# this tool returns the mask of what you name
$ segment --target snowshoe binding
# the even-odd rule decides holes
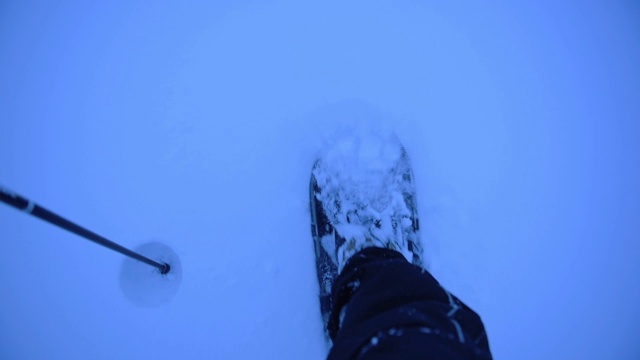
[[[315,250],[321,312],[325,327],[325,334],[329,340],[327,326],[332,308],[331,295],[333,283],[351,256],[366,247],[382,247],[399,251],[411,263],[422,267],[422,249],[419,239],[419,229],[413,172],[406,151],[394,135],[391,139],[353,139],[340,142],[314,163],[310,184],[310,203],[312,231]]]

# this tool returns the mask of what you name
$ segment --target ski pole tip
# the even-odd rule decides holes
[[[165,263],[163,263],[163,267],[160,269],[160,273],[163,275],[167,274],[170,270],[171,268],[169,264]]]

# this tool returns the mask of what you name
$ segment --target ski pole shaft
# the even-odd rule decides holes
[[[64,218],[13,192],[0,186],[0,202],[3,202],[19,210],[23,211],[40,219],[62,228],[75,234],[129,257],[140,261],[157,268],[163,274],[169,273],[170,268],[169,264],[157,262],[107,239],[76,224]]]

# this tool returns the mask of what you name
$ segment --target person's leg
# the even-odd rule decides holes
[[[350,259],[334,284],[332,292],[333,310],[327,327],[334,344],[328,358],[332,360],[345,359],[491,359],[487,337],[480,317],[454,296],[444,290],[432,276],[420,267],[410,264],[400,253],[388,249],[371,247],[363,249]]]

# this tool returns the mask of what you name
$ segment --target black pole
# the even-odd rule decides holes
[[[42,207],[32,201],[20,196],[9,190],[0,186],[0,201],[5,203],[45,221],[69,231],[124,255],[140,261],[157,268],[161,274],[165,274],[169,272],[170,268],[169,264],[157,262],[124,247],[82,227]]]

